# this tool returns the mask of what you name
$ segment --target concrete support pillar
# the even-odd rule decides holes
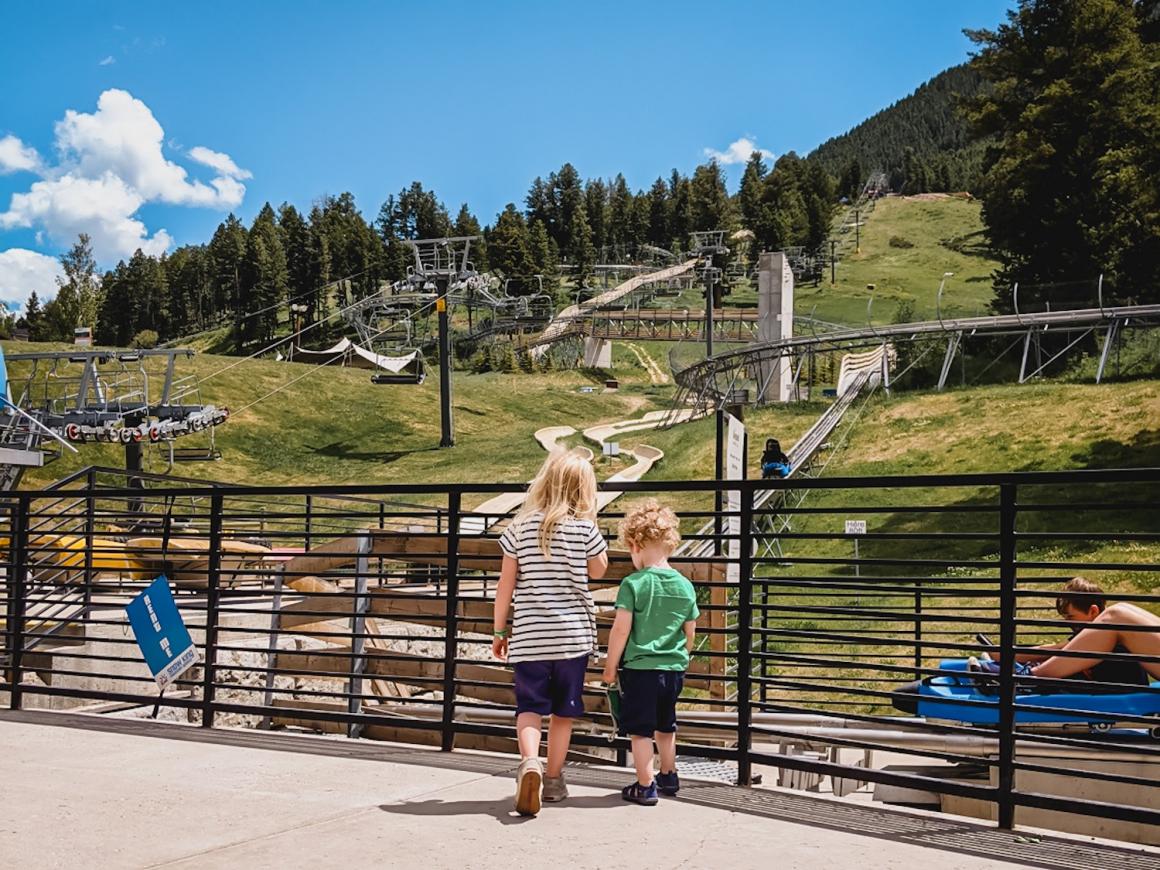
[[[611,368],[612,341],[592,336],[585,339],[583,364],[585,368]]]
[[[783,252],[765,252],[759,256],[758,283],[758,318],[757,339],[760,343],[791,338],[793,331],[794,279],[787,259]],[[792,371],[791,360],[787,354],[775,362],[762,364],[758,373],[759,403],[788,402],[792,397]]]

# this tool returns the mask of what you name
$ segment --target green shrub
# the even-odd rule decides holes
[[[156,331],[149,329],[145,329],[137,333],[133,338],[131,342],[131,347],[142,349],[151,349],[155,347],[159,341],[159,337]]]

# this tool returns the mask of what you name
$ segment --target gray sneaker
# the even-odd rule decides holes
[[[566,799],[569,795],[564,776],[562,774],[558,777],[553,777],[545,775],[543,779],[542,798],[544,802],[558,802]]]

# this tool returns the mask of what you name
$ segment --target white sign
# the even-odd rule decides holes
[[[618,442],[604,442],[602,445],[602,451],[603,455],[611,457],[618,456],[620,452]]]
[[[850,535],[866,535],[867,527],[865,520],[845,520],[845,534]]]
[[[724,531],[728,535],[726,552],[730,559],[727,565],[727,583],[740,583],[740,543],[741,521],[739,514],[741,507],[741,492],[737,490],[727,490],[724,494],[724,510],[737,515],[728,518]],[[743,423],[728,412],[725,416],[726,424],[726,436],[725,477],[732,480],[745,478],[745,428]]]

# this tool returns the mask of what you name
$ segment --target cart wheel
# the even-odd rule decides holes
[[[76,441],[79,437],[79,427],[76,423],[71,423],[66,425],[64,432],[65,438],[70,441]]]
[[[1112,723],[1106,722],[1102,722],[1098,723],[1091,723],[1090,728],[1093,732],[1100,733],[1105,733],[1110,731],[1112,727]]]
[[[1155,740],[1160,741],[1160,726],[1153,726],[1148,732],[1151,739]]]
[[[128,428],[122,427],[118,433],[119,441],[123,444],[129,444],[132,439],[132,430]]]

